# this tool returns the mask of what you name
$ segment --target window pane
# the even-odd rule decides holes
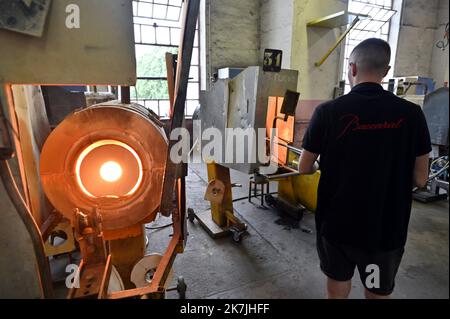
[[[167,7],[163,5],[156,5],[155,3],[154,8],[153,17],[156,19],[166,19],[166,9]]]
[[[138,77],[166,77],[167,72],[166,68],[165,55],[166,52],[174,53],[178,52],[176,48],[161,47],[144,45],[136,45],[136,53],[137,69]]]
[[[392,10],[392,0],[349,0],[348,7],[348,11],[358,14],[365,14],[370,16],[364,19],[356,25],[356,26],[349,34],[345,42],[344,61],[342,73],[343,79],[347,81],[347,72],[348,58],[356,45],[366,39],[374,37],[386,40],[389,38],[390,24],[390,20],[396,11]],[[349,88],[347,85],[347,92]]]
[[[186,116],[192,117],[196,109],[199,105],[199,102],[197,101],[189,101],[189,99],[186,103]]]
[[[180,7],[182,3],[181,4],[182,0],[169,0],[169,4],[171,5],[178,6]]]
[[[199,84],[197,83],[189,83],[188,86],[187,99],[191,100],[195,100],[199,99]]]
[[[134,27],[135,41],[136,42],[140,43],[141,42],[140,25],[136,25],[135,23]]]
[[[199,82],[199,67],[197,66],[191,66],[190,71],[189,77],[189,81],[194,82]]]
[[[132,6],[133,4],[133,15],[136,16],[138,11],[137,12],[138,8],[138,3],[134,1],[133,0]]]
[[[199,63],[199,52],[198,48],[194,48],[192,53],[192,57],[191,64],[194,65],[198,65]]]
[[[160,114],[159,115],[164,118],[168,118],[170,113],[170,102],[167,100],[163,100],[165,101],[159,101]]]
[[[157,100],[147,100],[145,103],[145,107],[149,109],[150,109],[157,114],[159,114],[159,110],[158,105],[159,104]]]
[[[168,89],[167,87],[165,53],[169,52],[177,54],[180,41],[181,25],[182,0],[142,0],[133,2],[134,25],[136,48],[136,56],[138,80],[136,86],[132,88],[131,92],[132,100],[135,101],[156,113],[161,117],[168,117],[170,108],[168,98]],[[196,36],[192,58],[192,65],[190,70],[186,106],[186,116],[191,116],[198,104],[199,94],[199,53],[198,32]]]
[[[142,43],[146,43],[151,44],[155,43],[155,28],[151,26],[147,26],[143,25],[141,27],[141,39]]]
[[[151,99],[155,100],[160,99],[169,99],[168,93],[167,80],[138,80],[136,85],[137,95],[138,99]]]
[[[152,9],[153,5],[149,3],[141,2],[139,2],[138,5],[138,16],[143,17],[147,17],[151,18],[153,10]]]
[[[167,19],[178,21],[180,17],[180,15],[181,9],[177,7],[168,7]]]
[[[174,45],[179,45],[181,38],[181,33],[180,29],[171,28],[171,44]]]

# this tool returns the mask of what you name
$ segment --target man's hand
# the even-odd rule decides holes
[[[303,150],[300,160],[299,165],[299,171],[301,174],[310,175],[314,174],[318,169],[318,164],[317,166],[316,161],[319,155],[308,151],[307,150]]]

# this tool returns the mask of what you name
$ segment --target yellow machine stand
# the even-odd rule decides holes
[[[232,187],[237,185],[231,184],[230,169],[213,162],[207,164],[208,178],[209,184],[204,198],[211,203],[211,209],[200,213],[196,213],[191,209],[188,210],[188,218],[192,223],[195,218],[211,237],[215,239],[229,235],[231,232],[233,241],[240,242],[248,227],[238,219],[234,214],[232,194]]]

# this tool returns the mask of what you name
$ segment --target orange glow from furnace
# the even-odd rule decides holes
[[[123,171],[122,172],[122,167],[116,162],[112,161],[108,161],[102,165],[99,171],[101,178],[107,182],[112,183],[116,182],[121,178]]]
[[[85,158],[89,153],[98,148],[102,146],[109,145],[114,145],[119,146],[125,149],[132,154],[136,161],[139,169],[139,175],[134,186],[130,190],[125,196],[129,196],[135,193],[139,187],[143,179],[143,166],[140,158],[134,149],[128,145],[124,143],[118,141],[112,140],[102,140],[92,144],[83,150],[79,156],[76,162],[75,169],[75,175],[78,185],[83,193],[92,198],[97,198],[88,191],[84,185],[80,175],[80,169],[83,162]],[[118,163],[113,161],[103,163],[99,170],[100,177],[107,182],[113,183],[118,181],[122,176],[123,172],[122,168]]]

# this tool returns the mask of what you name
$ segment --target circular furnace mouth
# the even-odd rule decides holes
[[[75,168],[75,174],[77,185],[84,194],[91,198],[119,198],[133,195],[138,189],[142,182],[143,176],[143,168],[141,159],[135,150],[128,145],[122,142],[114,140],[101,140],[90,145],[81,152],[76,161]]]

